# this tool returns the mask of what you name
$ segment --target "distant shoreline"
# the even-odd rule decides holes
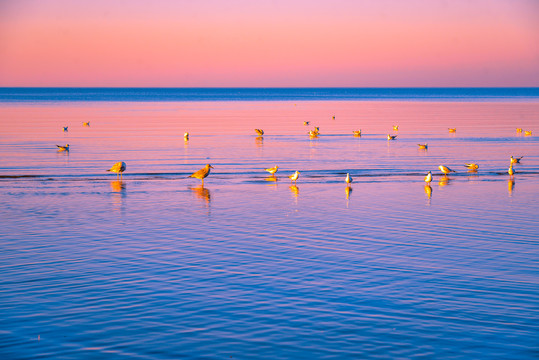
[[[209,88],[184,88],[98,87],[0,87],[0,103],[34,102],[174,102],[197,101],[453,101],[457,102],[480,101],[539,101],[539,87],[526,87],[510,88],[504,87],[494,88],[490,87],[458,88],[454,87],[444,88],[306,88],[224,88],[217,87]]]

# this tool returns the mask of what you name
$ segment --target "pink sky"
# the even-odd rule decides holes
[[[3,0],[0,4],[0,86],[161,86],[165,87],[218,86],[343,86],[366,87],[415,86],[539,86],[539,2],[534,0],[510,0],[403,1],[397,0],[365,1],[312,1],[184,0],[156,1]]]

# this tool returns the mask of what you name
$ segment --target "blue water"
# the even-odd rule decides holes
[[[0,102],[66,101],[271,101],[340,100],[360,100],[381,101],[385,100],[430,101],[487,101],[509,99],[513,101],[521,99],[526,100],[539,98],[539,88],[0,88]]]
[[[0,105],[0,359],[528,359],[539,358],[539,139],[515,132],[516,127],[538,131],[539,101],[427,101],[301,101],[121,102],[34,100]],[[204,183],[186,176],[209,162],[215,167]],[[128,164],[122,182],[105,170],[120,159]],[[506,174],[510,155],[523,156],[513,180]],[[443,163],[459,171],[444,179],[436,167]],[[399,123],[398,140],[388,142],[385,136]],[[422,180],[429,169],[435,175],[429,191]],[[262,169],[275,165],[281,166],[274,180]],[[320,137],[312,139],[305,133],[313,126],[320,126]],[[478,162],[478,173],[465,171],[464,162]],[[287,177],[296,169],[302,174],[294,187]],[[347,171],[356,179],[348,190],[343,180]],[[56,151],[56,144],[70,143],[70,153]],[[252,130],[259,127],[266,131],[262,140]],[[429,142],[429,150],[419,150],[416,143]],[[365,134],[359,139],[351,134],[359,127]],[[189,142],[183,139],[184,130],[192,133]],[[457,126],[457,133],[448,134],[449,127]]]

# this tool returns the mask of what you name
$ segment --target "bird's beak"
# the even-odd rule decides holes
[[[214,167],[210,165],[209,167],[211,168],[215,168]]]

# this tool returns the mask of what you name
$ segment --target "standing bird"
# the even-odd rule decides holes
[[[209,175],[210,171],[211,170],[209,169],[214,167],[209,164],[208,163],[205,167],[195,172],[188,177],[192,177],[203,180],[202,181],[202,186],[204,186],[204,178],[205,178]]]
[[[351,186],[350,185],[353,181],[353,179],[348,172],[345,179],[345,181],[347,184],[347,186]]]
[[[532,131],[531,130],[529,131],[524,131],[525,136],[531,136],[532,135]]]
[[[451,133],[455,133],[456,132],[456,128],[448,128],[448,131]]]
[[[440,171],[446,175],[452,172],[456,172],[455,173],[457,172],[443,165],[440,165],[439,167]]]
[[[394,131],[398,131],[399,126],[397,125],[393,125],[393,129]]]
[[[304,126],[307,126],[311,123],[309,121],[305,121],[303,122]]]
[[[388,134],[387,137],[388,142],[389,140],[393,140],[398,136],[396,135],[392,135]]]
[[[417,144],[419,148],[419,149],[423,149],[427,150],[428,148],[428,143],[424,143],[426,144]]]
[[[260,136],[264,135],[264,131],[261,129],[255,129],[255,132]]]
[[[278,167],[276,164],[274,167],[270,168],[266,168],[265,171],[269,172],[272,176],[273,175],[278,171]]]
[[[427,184],[431,184],[430,183],[432,180],[432,175],[430,170],[424,179],[424,180]]]
[[[299,177],[300,172],[296,170],[294,174],[289,176],[290,180],[291,179],[295,184],[296,182]]]
[[[354,136],[359,137],[361,137],[361,130],[362,129],[353,131]]]
[[[511,156],[510,160],[510,164],[513,164],[520,163],[520,161],[523,157],[523,156],[516,158],[512,156]]]
[[[90,126],[90,122],[89,121],[87,122],[83,122],[83,126],[85,127],[89,127]]]
[[[111,168],[106,171],[110,172],[114,172],[117,173],[117,178],[121,175],[122,179],[123,177],[123,173],[126,169],[126,163],[124,162],[116,162]]]
[[[516,128],[516,132],[518,133],[522,133],[523,129],[521,128]]]
[[[58,151],[69,151],[69,144],[64,145],[66,146],[56,145],[58,147]]]
[[[185,132],[184,135],[184,140],[187,141],[189,140],[189,132]]]
[[[514,165],[511,162],[509,169],[508,168],[508,173],[510,176],[511,179],[513,177],[515,172],[514,171],[512,166]]]
[[[468,168],[468,169],[472,171],[476,171],[479,167],[480,166],[474,163],[465,163],[465,165],[464,166]]]
[[[64,126],[66,127],[63,127],[63,131],[66,132],[68,131],[68,126]]]

